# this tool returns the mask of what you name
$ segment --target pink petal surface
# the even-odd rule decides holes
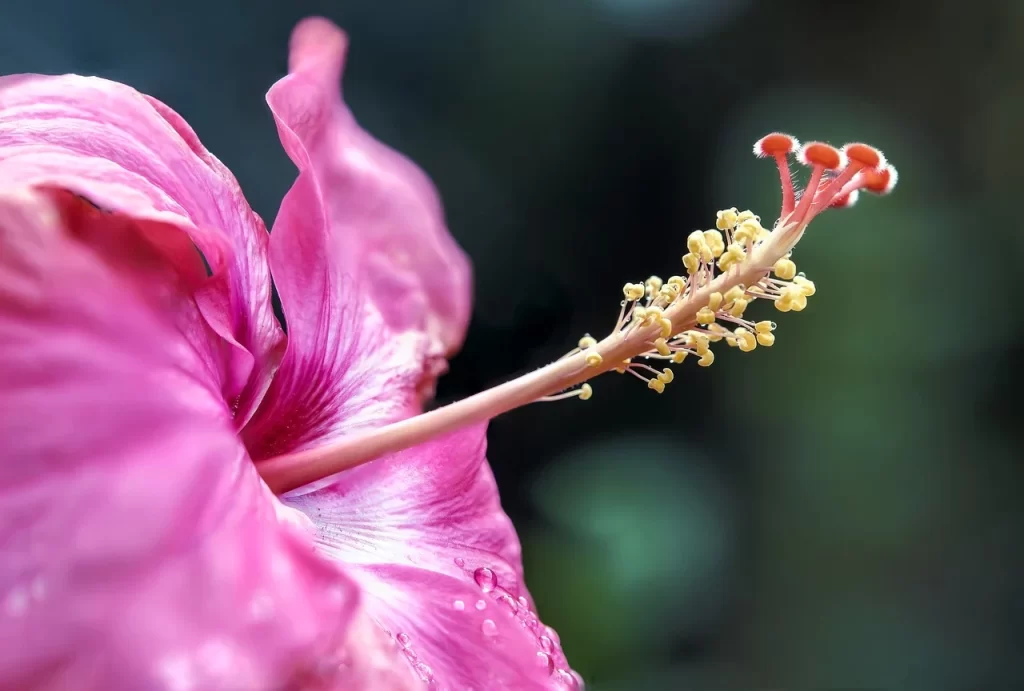
[[[205,317],[222,337],[236,347],[224,394],[231,397],[242,395],[242,418],[264,392],[279,355],[282,335],[270,305],[271,288],[267,258],[268,237],[263,223],[246,202],[237,183],[228,170],[204,148],[184,120],[165,105],[126,86],[101,79],[76,76],[17,75],[0,78],[0,186],[40,186],[62,188],[85,197],[101,207],[184,230],[209,258],[227,252],[227,271],[197,298]]]
[[[445,355],[460,346],[469,317],[471,288],[468,262],[447,231],[436,191],[421,169],[362,130],[340,98],[339,83],[346,45],[344,34],[324,19],[302,21],[292,36],[289,75],[277,83],[267,95],[284,147],[299,169],[299,178],[284,200],[271,235],[271,265],[283,306],[289,334],[287,350],[265,405],[244,434],[247,444],[259,458],[313,446],[358,429],[383,424],[419,412],[422,399],[432,393],[433,380],[446,369]]]
[[[94,225],[70,235],[56,207],[37,193],[0,192],[0,515],[0,688],[155,689],[279,689],[310,685],[336,674],[356,598],[352,587],[335,566],[314,554],[299,514],[280,505],[263,484],[235,434],[230,416],[195,349],[155,307],[177,305],[172,283],[148,279],[149,257],[107,253],[131,243],[126,236],[104,246]]]
[[[318,543],[325,554],[346,565],[346,572],[360,585],[366,612],[395,637],[405,650],[413,673],[443,689],[541,689],[575,685],[568,668],[555,636],[539,622],[522,581],[520,546],[512,525],[500,504],[494,479],[485,458],[485,427],[478,426],[341,473],[331,487],[285,499],[286,503],[306,513],[316,525]]]
[[[405,157],[386,146],[361,129],[341,99],[339,88],[348,39],[334,24],[320,17],[301,21],[292,34],[289,61],[290,74],[275,85],[267,96],[282,135],[282,142],[302,174],[312,177],[321,195],[332,237],[341,255],[339,259],[351,275],[363,275],[368,280],[376,306],[392,329],[421,329],[449,353],[461,345],[470,314],[471,282],[469,262],[447,231],[438,192],[423,171]]]

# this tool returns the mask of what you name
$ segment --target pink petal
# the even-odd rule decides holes
[[[424,330],[450,353],[461,345],[470,314],[471,280],[468,260],[447,231],[438,193],[423,171],[405,157],[376,140],[360,128],[341,99],[339,87],[348,38],[327,19],[313,18],[301,22],[293,32],[289,60],[290,74],[276,84],[267,95],[285,147],[302,174],[312,177],[324,208],[332,249],[341,250],[337,259],[348,275],[365,277],[374,292],[373,300],[391,328]]]
[[[118,83],[73,75],[58,76],[18,75],[0,78],[0,185],[60,187],[83,196],[105,209],[119,211],[141,220],[155,221],[184,230],[208,258],[227,252],[229,271],[197,298],[205,316],[217,332],[235,346],[232,382],[225,394],[234,397],[248,384],[242,404],[241,416],[263,394],[278,358],[282,336],[270,304],[271,287],[267,259],[268,238],[263,223],[247,204],[233,175],[204,148],[182,118],[159,102]]]
[[[445,356],[461,344],[470,313],[470,272],[467,260],[446,230],[436,190],[421,170],[362,130],[341,100],[338,87],[347,39],[335,26],[322,18],[303,21],[291,37],[290,74],[271,88],[268,97],[283,144],[301,173],[285,199],[271,234],[271,265],[284,309],[289,335],[287,351],[264,408],[245,432],[246,443],[258,458],[318,444],[359,428],[399,419],[418,412],[423,396],[431,394],[434,378],[446,369]]]
[[[317,527],[318,543],[325,554],[342,563],[363,592],[365,610],[404,645],[414,673],[432,677],[439,688],[527,689],[557,687],[560,677],[573,684],[567,664],[554,635],[538,621],[523,583],[519,543],[511,522],[501,508],[494,479],[485,458],[485,427],[478,426],[342,473],[329,488],[285,498],[285,502],[309,515]]]
[[[330,563],[314,555],[307,536],[292,526],[298,514],[280,505],[261,481],[234,432],[231,417],[194,350],[156,308],[175,306],[174,284],[148,274],[159,254],[133,254],[125,226],[111,222],[116,242],[104,244],[94,220],[68,232],[56,207],[37,193],[0,194],[0,498],[0,688],[205,689],[280,689],[335,674],[355,601],[352,586]]]

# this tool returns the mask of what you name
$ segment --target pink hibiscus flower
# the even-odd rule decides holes
[[[337,93],[347,41],[326,19],[300,23],[291,40],[290,71],[267,95],[283,144],[300,171],[269,236],[228,171],[204,149],[186,123],[166,106],[118,83],[75,76],[0,78],[0,538],[0,688],[204,689],[531,689],[580,687],[552,631],[539,622],[523,584],[519,545],[484,457],[486,420],[526,403],[593,396],[590,379],[607,372],[629,373],[660,394],[676,375],[645,362],[713,364],[712,344],[722,342],[746,352],[775,344],[775,323],[746,316],[749,304],[768,299],[780,312],[803,311],[816,290],[790,257],[813,218],[828,208],[852,206],[862,190],[887,194],[897,174],[877,149],[858,142],[839,148],[775,133],[758,140],[754,152],[778,165],[783,201],[779,218],[768,230],[751,211],[721,210],[714,229],[690,233],[682,260],[686,275],[625,284],[618,320],[604,339],[584,336],[567,356],[523,377],[426,414],[421,407],[467,328],[470,280],[466,259],[447,233],[436,192],[420,170],[361,131]],[[270,310],[271,276],[280,293],[288,329],[286,337]],[[811,171],[803,192],[795,189],[788,162],[793,155]]]
[[[539,623],[523,584],[519,542],[500,502],[485,456],[485,426],[470,425],[276,496],[261,479],[254,461],[294,457],[418,414],[449,354],[461,345],[471,306],[468,262],[447,232],[436,192],[422,171],[360,129],[338,93],[347,39],[325,19],[302,22],[293,34],[288,73],[267,95],[284,147],[300,171],[269,234],[228,171],[170,108],[121,84],[89,77],[21,75],[0,79],[0,537],[0,688],[203,689],[362,688],[524,689],[578,687],[553,631]],[[287,325],[286,337],[271,310],[271,276],[279,291]]]

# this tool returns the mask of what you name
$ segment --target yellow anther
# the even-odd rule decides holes
[[[643,322],[644,327],[659,322],[663,315],[663,309],[658,306],[651,306],[646,309],[646,315]]]
[[[659,394],[664,392],[665,388],[665,383],[664,383],[658,379],[652,379],[648,381],[648,388],[653,390]]]
[[[590,348],[597,344],[597,340],[588,334],[585,334],[578,342],[578,347],[582,349]]]
[[[681,293],[685,290],[686,286],[686,280],[679,276],[671,276],[666,283],[666,285],[673,286],[677,291],[677,293]]]
[[[794,284],[799,287],[804,295],[808,297],[815,295],[816,290],[814,282],[801,275],[799,275],[792,279]]]
[[[779,311],[783,312],[787,312],[793,310],[793,300],[786,295],[784,295],[774,300],[774,305]]]
[[[702,367],[709,367],[714,361],[714,353],[709,350],[702,355],[698,361],[698,365]]]
[[[768,297],[764,289],[759,285],[754,285],[747,289],[748,299],[764,298]]]
[[[730,335],[725,339],[729,347],[736,347],[738,344],[737,340],[734,336]]]
[[[741,298],[734,301],[732,306],[729,311],[730,315],[738,318],[742,316],[749,303],[746,299]]]
[[[745,258],[745,251],[743,247],[737,243],[734,243],[729,245],[718,261],[719,268],[723,271],[727,271],[734,263],[742,262]]]
[[[661,289],[659,293],[659,298],[662,298],[670,302],[676,298],[681,292],[678,286],[666,283]]]
[[[735,330],[736,339],[740,350],[744,352],[749,352],[755,349],[757,345],[756,336],[743,327],[740,327]]]
[[[739,299],[744,299],[745,295],[745,288],[741,285],[737,285],[729,289],[724,296],[724,302],[727,304],[735,301]]]
[[[646,293],[648,296],[653,298],[656,293],[661,289],[663,282],[661,278],[657,276],[650,276],[645,283],[646,287]]]
[[[721,293],[716,291],[710,294],[709,299],[708,308],[713,311],[717,311],[721,305],[723,300],[723,297]]]
[[[736,242],[744,245],[749,241],[756,241],[760,236],[762,229],[759,223],[753,220],[746,220],[739,225],[734,235]]]
[[[719,259],[717,263],[720,270],[724,272],[729,270],[733,265],[737,263],[737,258],[734,254],[726,252]]]
[[[709,351],[709,346],[710,340],[707,335],[697,332],[689,332],[688,337],[688,344],[695,349],[698,355],[703,355]]]
[[[706,325],[713,323],[715,320],[715,312],[706,306],[705,306],[696,313],[696,319],[699,324]]]
[[[623,288],[623,293],[627,300],[633,301],[641,299],[644,296],[645,288],[642,284],[626,283]]]
[[[661,330],[660,334],[662,338],[666,339],[672,336],[673,329],[673,325],[670,319],[665,317],[661,317],[658,323],[659,323]]]
[[[756,335],[757,342],[762,346],[769,347],[773,345],[775,341],[775,337],[773,333],[758,332]]]
[[[673,371],[669,368],[664,368],[657,378],[665,384],[671,383],[674,379],[674,375]]]
[[[737,213],[737,223],[742,223],[749,220],[755,220],[759,221],[759,217],[750,210],[745,210]]]
[[[760,334],[771,333],[775,328],[775,323],[771,321],[765,320],[764,321],[760,321],[755,324],[755,331]]]
[[[710,264],[714,260],[715,256],[713,252],[709,246],[705,244],[700,251],[700,258],[706,263]]]
[[[586,355],[585,360],[589,367],[597,367],[601,365],[603,361],[603,358],[600,353],[595,352],[591,352]]]
[[[738,215],[736,208],[717,211],[716,227],[720,230],[725,230],[734,228],[737,225]]]
[[[698,255],[694,253],[688,253],[682,256],[682,262],[688,273],[693,274],[697,272],[700,264],[700,259]]]
[[[648,310],[644,307],[640,306],[636,306],[632,311],[632,315],[631,316],[634,321],[642,321],[646,319]]]
[[[796,266],[794,262],[786,257],[776,262],[773,268],[774,273],[781,279],[786,280],[790,280],[796,276]]]
[[[692,232],[687,238],[687,246],[688,252],[695,254],[701,254],[703,247],[704,249],[707,245],[705,237],[702,231],[697,230]]]
[[[671,361],[676,364],[681,364],[685,359],[689,353],[685,350],[676,351],[672,356]]]
[[[624,374],[631,363],[631,358],[627,358],[619,365],[614,368],[617,373]]]
[[[707,327],[709,332],[708,336],[709,342],[720,342],[727,331],[727,329],[719,324],[715,323],[710,325]]]
[[[714,258],[719,258],[725,249],[725,243],[721,232],[713,229],[704,231],[705,242],[710,249]]]
[[[583,383],[580,389],[579,399],[584,401],[588,400],[592,397],[593,393],[592,386],[588,383]]]
[[[659,338],[654,341],[654,345],[659,354],[663,356],[669,356],[672,352],[667,343],[666,338]]]
[[[779,301],[784,303],[788,303],[788,308],[781,311],[788,311],[790,309],[794,311],[801,311],[807,307],[807,297],[799,286],[795,285],[790,285],[785,288]]]

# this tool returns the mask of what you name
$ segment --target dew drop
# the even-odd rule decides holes
[[[497,580],[496,576],[492,570],[485,567],[480,567],[474,573],[474,578],[477,584],[485,593],[489,592],[495,588],[497,584]]]
[[[560,646],[560,638],[555,630],[549,626],[545,626],[544,629],[546,635],[552,640],[556,647]]]
[[[432,669],[426,664],[420,661],[413,666],[423,682],[429,682],[433,681],[433,676]]]
[[[545,652],[540,651],[536,653],[536,658],[538,666],[545,669],[550,675],[554,670],[554,663],[551,657]]]
[[[511,614],[515,615],[518,611],[518,607],[515,600],[509,592],[503,588],[499,587],[495,587],[493,593],[493,597],[507,609]]]
[[[454,560],[455,565],[459,567],[464,567],[465,563],[465,560],[461,557],[456,557]]]
[[[579,691],[580,686],[575,676],[565,669],[558,669],[555,674],[557,681],[564,687],[570,689],[570,691]]]
[[[493,620],[489,619],[485,619],[482,623],[481,627],[482,631],[485,636],[492,637],[497,636],[498,632],[497,626]]]
[[[403,633],[398,633],[396,638],[399,644],[404,647],[408,646],[410,642],[410,638],[407,634]]]
[[[550,653],[554,648],[551,638],[545,635],[539,636],[539,642],[541,647],[544,652]]]
[[[539,625],[539,621],[533,613],[528,611],[527,615],[524,622],[525,626],[532,631],[536,631]]]
[[[458,611],[463,611],[465,608],[465,604],[463,600],[455,600],[453,604],[454,609]]]
[[[524,596],[520,596],[518,599],[519,606],[523,608],[528,608],[529,604],[527,600]]]
[[[481,599],[477,601],[475,605],[476,609],[481,611],[485,609],[486,607],[486,602]]]

